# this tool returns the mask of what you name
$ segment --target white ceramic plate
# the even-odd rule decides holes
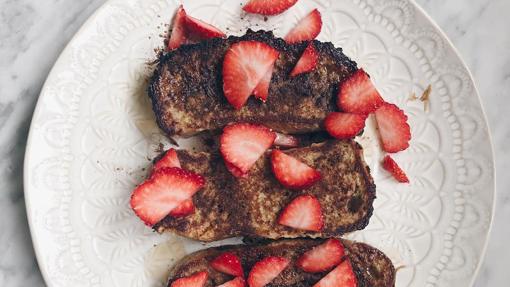
[[[155,58],[154,48],[162,46],[160,34],[164,33],[178,3],[164,0],[111,0],[95,13],[77,34],[56,63],[41,94],[31,127],[25,167],[25,192],[29,222],[40,268],[48,286],[160,286],[165,280],[168,269],[180,257],[205,245],[171,235],[157,235],[142,224],[127,205],[132,188],[143,179],[160,142],[168,143],[156,125],[145,90],[146,79],[150,72],[145,63]],[[384,98],[403,107],[409,116],[413,137],[410,149],[395,156],[410,176],[411,185],[396,184],[380,166],[381,153],[372,126],[361,140],[378,187],[374,214],[367,228],[348,237],[370,243],[386,252],[399,268],[397,286],[471,286],[484,252],[492,218],[495,188],[493,159],[489,133],[478,95],[470,74],[447,38],[414,2],[402,0],[344,0],[302,1],[285,13],[267,20],[253,15],[242,17],[239,0],[196,0],[183,3],[190,14],[209,22],[232,34],[243,34],[247,27],[271,29],[281,36],[315,6],[323,13],[324,26],[319,40],[331,41],[370,73]],[[425,111],[422,102],[408,100],[412,93],[420,95],[430,83],[432,87],[429,110]],[[185,147],[193,142],[183,141]]]

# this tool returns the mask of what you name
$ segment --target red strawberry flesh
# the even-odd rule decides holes
[[[324,124],[327,132],[332,136],[338,139],[349,139],[353,138],[361,132],[365,126],[365,122],[367,117],[366,115],[333,112],[326,117]]]
[[[236,109],[240,109],[245,104],[249,97],[257,86],[266,75],[278,57],[280,53],[270,46],[264,43],[255,41],[242,41],[232,45],[226,53],[223,64],[223,88],[225,96],[230,104]]]
[[[276,278],[289,264],[291,260],[281,257],[266,257],[260,261],[255,264],[249,274],[247,282],[250,287],[262,287],[268,284]]]
[[[170,287],[201,287],[205,286],[206,283],[208,278],[208,274],[206,271],[198,272],[192,275],[187,277],[180,278],[171,283]]]
[[[393,159],[388,155],[384,157],[383,164],[383,168],[390,172],[397,181],[401,183],[409,183],[409,179],[405,173]]]
[[[186,34],[185,25],[186,17],[186,13],[182,5],[180,5],[174,17],[171,34],[168,44],[168,50],[172,50],[177,48],[186,42]]]
[[[316,9],[315,9],[298,22],[294,28],[284,37],[285,41],[290,44],[298,43],[304,41],[309,41],[314,39],[320,34],[322,26],[322,20],[321,13]]]
[[[310,231],[314,231],[318,232],[324,227],[323,218],[320,203],[316,198],[310,195],[302,195],[293,200],[289,205],[288,204],[279,216],[278,223],[289,227],[297,229]]]
[[[163,155],[164,156],[160,159],[154,164],[153,171],[156,171],[164,167],[176,167],[180,168],[181,166],[178,157],[177,153],[174,149],[170,149]]]
[[[239,258],[234,254],[230,252],[227,252],[220,255],[210,262],[211,267],[220,272],[231,275],[239,277],[244,277],[244,273]]]
[[[357,287],[357,280],[352,268],[351,264],[349,260],[344,260],[343,262],[330,272],[317,283],[312,287]]]
[[[204,22],[188,15],[187,14],[185,23],[188,33],[192,34],[196,37],[201,39],[220,38],[226,37],[226,34],[217,28],[210,24]]]
[[[136,214],[148,225],[152,226],[164,218],[173,210],[185,201],[191,198],[198,190],[204,186],[205,182],[204,178],[197,174],[174,167],[175,168],[163,168],[153,173],[151,177],[135,189],[131,197],[130,205]]]
[[[342,83],[339,89],[337,103],[339,108],[346,113],[354,113],[367,115],[375,111],[385,102],[363,69],[357,71],[349,78]]]
[[[236,277],[236,278],[232,280],[218,286],[219,287],[244,287],[245,285],[246,284],[244,279],[240,277]]]
[[[408,119],[404,112],[395,105],[394,104],[384,103],[375,113],[377,122],[383,148],[386,152],[393,153],[405,150],[409,147],[409,142],[411,138],[411,132],[409,124],[407,122]]]
[[[329,239],[321,245],[316,246],[312,249],[304,253],[297,261],[297,266],[306,272],[315,273],[327,271],[339,264],[345,254],[344,246],[342,244],[339,240],[332,238],[334,239]]]
[[[303,73],[307,73],[314,70],[316,67],[318,63],[319,59],[319,55],[313,44],[313,42],[310,42],[306,48],[298,61],[293,69],[290,76],[294,77],[298,75]]]
[[[241,123],[226,126],[220,138],[220,151],[225,161],[236,167],[242,174],[246,174],[252,166],[265,152],[270,147],[271,147],[276,137],[275,133],[265,126],[245,123]]]
[[[267,71],[262,79],[255,88],[253,92],[253,95],[264,102],[268,99],[270,83],[271,81],[274,68],[274,62],[273,64],[268,71]]]
[[[311,167],[293,157],[286,154],[279,150],[273,150],[271,154],[271,164],[273,172],[275,176],[281,184],[290,189],[304,189],[309,187],[321,179],[321,176],[319,172]]]
[[[298,0],[250,0],[243,8],[243,10],[249,13],[265,15],[274,15],[279,14],[285,11],[297,3]]]

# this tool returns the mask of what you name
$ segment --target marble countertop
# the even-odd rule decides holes
[[[83,23],[105,0],[0,0],[0,179],[0,258],[0,286],[45,286],[35,259],[26,218],[22,179],[24,153],[30,121],[42,85],[53,64],[66,44]],[[448,35],[458,49],[473,73],[479,88],[483,103],[488,116],[496,153],[498,198],[495,220],[486,258],[475,286],[507,286],[510,279],[506,259],[510,257],[510,248],[504,245],[510,238],[510,226],[506,221],[510,216],[510,178],[503,173],[510,168],[510,121],[505,115],[510,114],[510,34],[507,29],[510,25],[510,0],[471,0],[468,5],[465,0],[417,0]]]

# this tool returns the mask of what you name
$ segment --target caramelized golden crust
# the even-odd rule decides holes
[[[293,191],[285,188],[278,182],[272,173],[270,165],[269,152],[258,160],[247,178],[236,179],[226,170],[221,156],[204,152],[196,153],[181,150],[177,152],[183,168],[203,175],[207,182],[204,188],[192,197],[197,210],[194,214],[181,218],[174,218],[169,216],[154,226],[155,230],[162,232],[168,231],[177,233],[186,237],[203,241],[213,241],[238,236],[258,237],[271,239],[305,237],[325,237],[338,236],[348,232],[363,229],[367,224],[372,214],[375,195],[375,186],[363,159],[361,147],[353,141],[342,141],[332,140],[306,147],[287,150],[286,152],[320,171],[323,179],[310,188],[300,191]],[[303,194],[310,194],[316,197],[321,203],[325,225],[321,232],[312,232],[289,228],[278,224],[277,219],[282,209],[295,198]]]
[[[328,271],[314,274],[304,272],[296,267],[295,262],[302,254],[315,246],[323,243],[324,239],[319,240],[305,239],[291,239],[287,240],[275,241],[265,244],[225,246],[203,250],[189,255],[179,262],[172,270],[169,279],[169,284],[179,278],[188,276],[196,272],[207,270],[209,274],[209,279],[205,286],[217,286],[231,279],[229,276],[216,271],[209,266],[209,262],[222,253],[227,251],[232,252],[239,257],[246,277],[256,262],[268,256],[281,256],[289,259],[293,262],[276,278],[266,287],[308,287],[313,285],[326,275]],[[381,251],[363,243],[357,243],[346,240],[342,240],[346,250],[346,256],[350,260],[358,282],[358,287],[393,287],[395,283],[395,269],[390,259],[385,256]]]

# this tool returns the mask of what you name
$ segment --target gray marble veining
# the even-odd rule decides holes
[[[44,286],[34,255],[26,218],[22,182],[23,159],[28,129],[34,107],[42,85],[54,62],[70,38],[104,0],[0,0],[0,179],[0,286]],[[510,179],[504,172],[510,169],[510,122],[510,56],[510,0],[417,0],[447,34],[459,50],[474,74],[487,113],[496,151],[498,198],[495,220],[487,255],[475,286],[508,286],[510,279],[506,259],[510,257],[510,249],[506,245],[510,237],[510,226],[506,221],[510,216]]]

